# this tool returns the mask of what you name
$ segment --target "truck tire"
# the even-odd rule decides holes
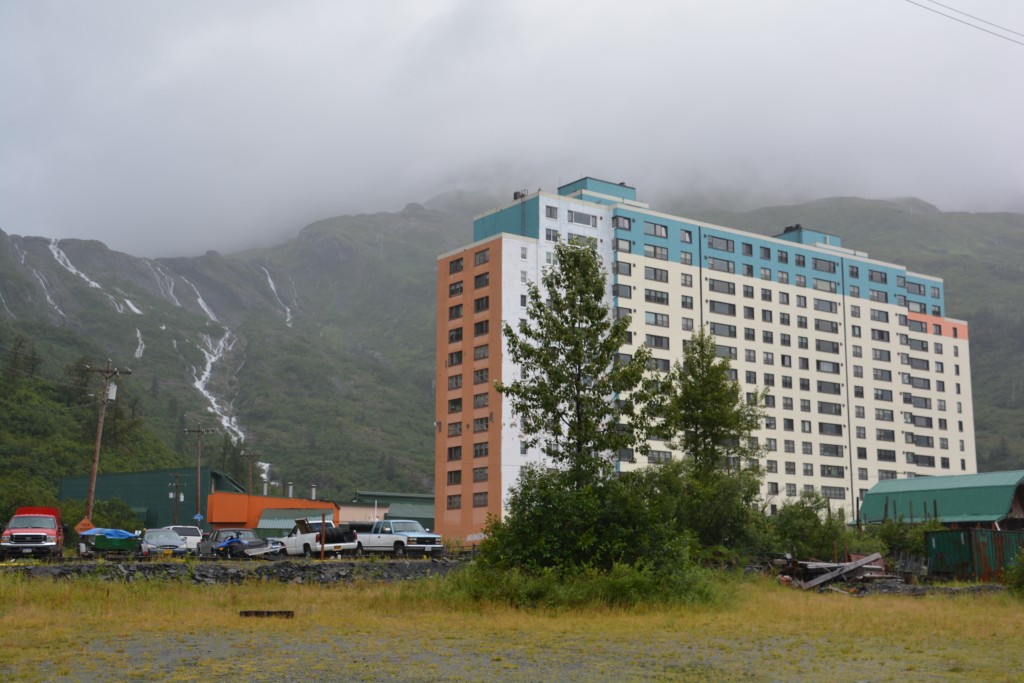
[[[303,548],[303,553],[304,557],[308,558],[312,558],[313,554],[311,548],[307,543]]]
[[[404,544],[400,542],[396,542],[394,546],[394,553],[395,557],[403,557],[405,554],[405,548]]]
[[[357,543],[357,545],[353,553],[355,557],[362,557],[364,552],[363,547],[361,543]]]

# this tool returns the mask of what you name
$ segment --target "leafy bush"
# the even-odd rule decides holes
[[[927,554],[925,539],[926,532],[943,530],[945,528],[938,521],[932,520],[920,523],[910,524],[901,518],[895,521],[888,520],[879,525],[874,525],[867,527],[866,534],[880,541],[885,547],[887,554],[895,556],[902,552],[918,556],[923,556]]]
[[[784,504],[773,518],[774,527],[781,546],[795,557],[801,559],[813,558],[823,560],[831,559],[836,550],[844,547],[844,537],[846,533],[845,518],[841,510],[835,514],[831,512],[827,499],[817,493],[805,493],[795,501]]]
[[[1024,548],[1020,548],[1016,557],[1010,564],[1007,569],[1005,575],[1005,581],[1008,588],[1012,593],[1020,597],[1024,597]]]
[[[685,563],[689,545],[689,537],[678,533],[668,518],[661,514],[666,505],[662,493],[651,488],[652,479],[632,476],[601,480],[587,486],[574,486],[572,474],[561,470],[550,471],[539,468],[523,468],[510,498],[508,515],[502,520],[491,518],[486,529],[486,538],[481,545],[479,562],[484,565],[505,569],[520,568],[532,574],[547,569],[570,571],[586,569],[608,570],[619,564],[658,568]]]

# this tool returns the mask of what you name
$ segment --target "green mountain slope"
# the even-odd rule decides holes
[[[59,386],[67,382],[63,369],[83,357],[98,366],[110,358],[117,367],[131,367],[133,375],[120,379],[119,403],[124,414],[141,421],[163,442],[159,447],[142,440],[132,455],[102,460],[102,468],[176,465],[195,461],[195,437],[184,431],[199,424],[219,430],[204,437],[204,459],[246,481],[242,449],[257,451],[272,467],[273,480],[293,482],[298,495],[315,482],[321,495],[339,500],[349,499],[356,488],[431,491],[436,256],[470,241],[473,214],[495,205],[493,198],[456,192],[399,212],[337,217],[310,225],[276,247],[226,255],[213,252],[195,258],[141,259],[108,250],[101,242],[70,240],[54,244],[51,240],[0,233],[0,351],[9,352],[16,334],[26,334],[43,360],[41,380]],[[663,207],[682,216],[773,235],[794,223],[840,235],[845,246],[946,279],[948,315],[969,320],[977,432],[982,469],[1024,467],[1024,375],[1016,362],[1024,347],[1024,318],[1017,309],[1024,290],[1024,215],[944,213],[918,200],[875,201],[837,198],[741,213],[688,213],[685,205]],[[69,474],[82,474],[88,459],[60,457],[66,438],[54,438],[51,452],[31,451],[66,463]],[[73,438],[81,452],[91,453],[92,435],[81,429]],[[228,436],[244,433],[244,445],[232,446]],[[43,437],[35,448],[48,449]]]

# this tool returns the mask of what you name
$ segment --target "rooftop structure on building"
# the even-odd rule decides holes
[[[517,372],[505,353],[500,323],[526,318],[527,288],[552,264],[557,241],[592,245],[608,272],[607,301],[612,316],[631,316],[631,340],[621,351],[627,355],[643,344],[653,350],[655,369],[667,370],[696,328],[707,327],[717,338],[719,355],[730,360],[734,379],[749,392],[768,388],[766,421],[756,438],[766,448],[764,494],[769,512],[808,489],[821,493],[852,515],[867,492],[877,481],[926,475],[976,472],[967,323],[946,317],[944,281],[843,246],[839,237],[795,224],[771,237],[657,212],[638,199],[634,186],[586,177],[560,187],[557,192],[515,193],[512,202],[475,218],[472,244],[438,257],[435,463],[435,518],[439,534],[471,541],[478,538],[489,514],[502,515],[505,498],[524,464],[545,461],[539,450],[526,448],[515,417],[493,383]],[[620,473],[680,456],[662,442],[652,442],[648,456],[626,451],[609,455]]]

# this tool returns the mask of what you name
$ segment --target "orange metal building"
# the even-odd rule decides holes
[[[281,497],[260,496],[229,492],[213,492],[207,497],[208,522],[215,529],[232,527],[257,528],[264,511],[271,510],[301,508],[307,510],[322,510],[336,525],[339,521],[339,506],[331,501]]]

